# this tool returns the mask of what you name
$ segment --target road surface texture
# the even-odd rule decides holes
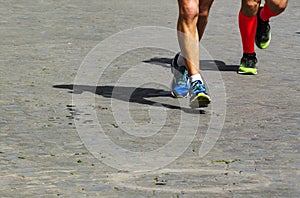
[[[300,197],[300,179],[299,143],[300,115],[299,79],[300,69],[300,1],[291,0],[284,14],[271,20],[272,32],[272,42],[267,50],[257,50],[259,75],[253,76],[236,74],[242,51],[237,19],[240,1],[215,1],[211,11],[209,23],[201,44],[201,68],[213,101],[207,109],[193,110],[188,107],[188,98],[176,99],[171,97],[169,87],[171,80],[170,61],[177,51],[171,46],[177,46],[175,30],[177,18],[177,2],[170,0],[129,0],[123,1],[109,0],[64,0],[27,0],[17,1],[1,1],[0,14],[1,75],[0,88],[0,197],[289,197]],[[160,38],[159,43],[153,36]],[[81,70],[90,66],[90,70]]]

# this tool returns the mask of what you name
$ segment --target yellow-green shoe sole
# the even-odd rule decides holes
[[[211,102],[211,98],[207,95],[203,93],[199,93],[190,103],[190,107],[192,108],[196,108],[207,107],[209,103],[210,104]]]
[[[240,65],[238,72],[239,74],[243,74],[256,75],[257,73],[257,68],[252,68],[241,66]]]
[[[255,42],[256,46],[261,49],[265,49],[268,48],[269,45],[271,41],[271,34],[270,32],[269,39],[268,41],[264,43],[259,43],[256,39]]]

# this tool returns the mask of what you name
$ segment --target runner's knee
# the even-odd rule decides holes
[[[284,11],[287,5],[288,0],[268,0],[266,1],[268,5],[272,10],[272,11],[276,13],[280,13]]]
[[[208,10],[201,10],[199,14],[200,17],[208,18],[209,12]]]
[[[248,16],[252,16],[256,15],[257,12],[260,4],[260,1],[258,0],[242,0],[242,5],[241,10],[244,15]]]
[[[186,21],[191,22],[195,20],[197,20],[199,13],[199,9],[197,3],[194,1],[189,1],[182,3],[182,5],[180,6],[180,10],[179,12],[180,18]]]
[[[214,0],[208,0],[200,2],[199,11],[199,16],[201,17],[208,18],[210,8]]]

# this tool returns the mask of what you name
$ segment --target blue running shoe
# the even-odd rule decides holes
[[[190,86],[188,75],[188,72],[185,66],[179,66],[177,63],[178,58],[180,53],[177,53],[173,60],[172,61],[171,66],[171,70],[174,76],[172,82],[172,88],[171,93],[174,97],[179,98],[185,97],[187,96],[189,92]]]
[[[191,84],[190,93],[190,107],[195,108],[203,107],[207,107],[210,102],[211,102],[211,98],[209,96],[206,91],[205,85],[199,80],[197,80]]]

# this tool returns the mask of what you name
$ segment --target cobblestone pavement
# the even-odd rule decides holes
[[[90,51],[99,43],[122,31],[143,26],[162,27],[173,29],[176,27],[177,5],[175,1],[141,0],[111,1],[97,0],[67,0],[63,1],[49,0],[1,1],[0,14],[1,75],[0,88],[0,197],[299,197],[300,192],[299,165],[299,111],[300,33],[299,14],[300,4],[298,0],[291,0],[285,14],[271,20],[273,41],[267,50],[257,50],[259,62],[259,74],[255,76],[243,76],[235,73],[241,56],[241,46],[237,21],[239,3],[232,1],[215,1],[211,11],[210,20],[202,44],[213,60],[209,60],[202,56],[201,63],[204,75],[220,74],[226,91],[226,114],[219,114],[211,107],[199,112],[190,110],[186,105],[187,99],[176,100],[171,97],[167,88],[162,82],[171,80],[170,61],[175,54],[167,48],[138,48],[122,54],[114,60],[97,85],[77,84],[77,93],[73,86],[81,64]],[[172,142],[179,148],[188,148],[178,156],[168,156],[177,158],[164,165],[164,155],[148,159],[145,163],[153,162],[159,169],[145,172],[129,171],[110,166],[111,160],[120,165],[132,158],[113,159],[106,153],[94,153],[83,141],[84,136],[92,130],[90,115],[78,106],[74,106],[72,97],[88,96],[94,99],[93,109],[103,130],[115,144],[138,153],[144,153],[161,147],[173,140],[184,116],[188,116],[198,123],[196,133],[192,133],[193,126],[184,129],[192,135]],[[137,125],[159,130],[161,121],[152,118],[166,116],[160,132],[150,137],[140,137],[125,134],[122,127],[129,127],[129,131],[136,132],[134,127],[116,121],[117,114],[113,114],[115,104],[129,104],[131,118]],[[205,142],[205,133],[211,124],[209,120],[213,117],[225,118],[224,125],[213,148],[203,157],[199,156],[200,145]],[[123,78],[133,65],[144,66],[145,72],[136,72],[127,85]],[[83,136],[78,129],[76,122],[87,126]],[[134,97],[129,99],[123,96],[129,91],[136,91]],[[134,169],[140,162],[128,163],[128,169]],[[118,80],[123,80],[122,86],[117,86],[118,93],[113,91]],[[160,81],[145,82],[150,79],[157,74]],[[140,87],[131,86],[136,82],[147,83]],[[193,137],[190,144],[184,145],[189,137]],[[124,46],[127,42],[120,42],[116,48]],[[208,84],[210,91],[218,85]],[[176,40],[166,39],[167,42],[176,44]],[[114,48],[107,48],[107,52],[114,52]],[[220,71],[213,69],[212,65],[217,65]],[[143,96],[152,96],[151,100]],[[180,109],[181,100],[184,104]]]

